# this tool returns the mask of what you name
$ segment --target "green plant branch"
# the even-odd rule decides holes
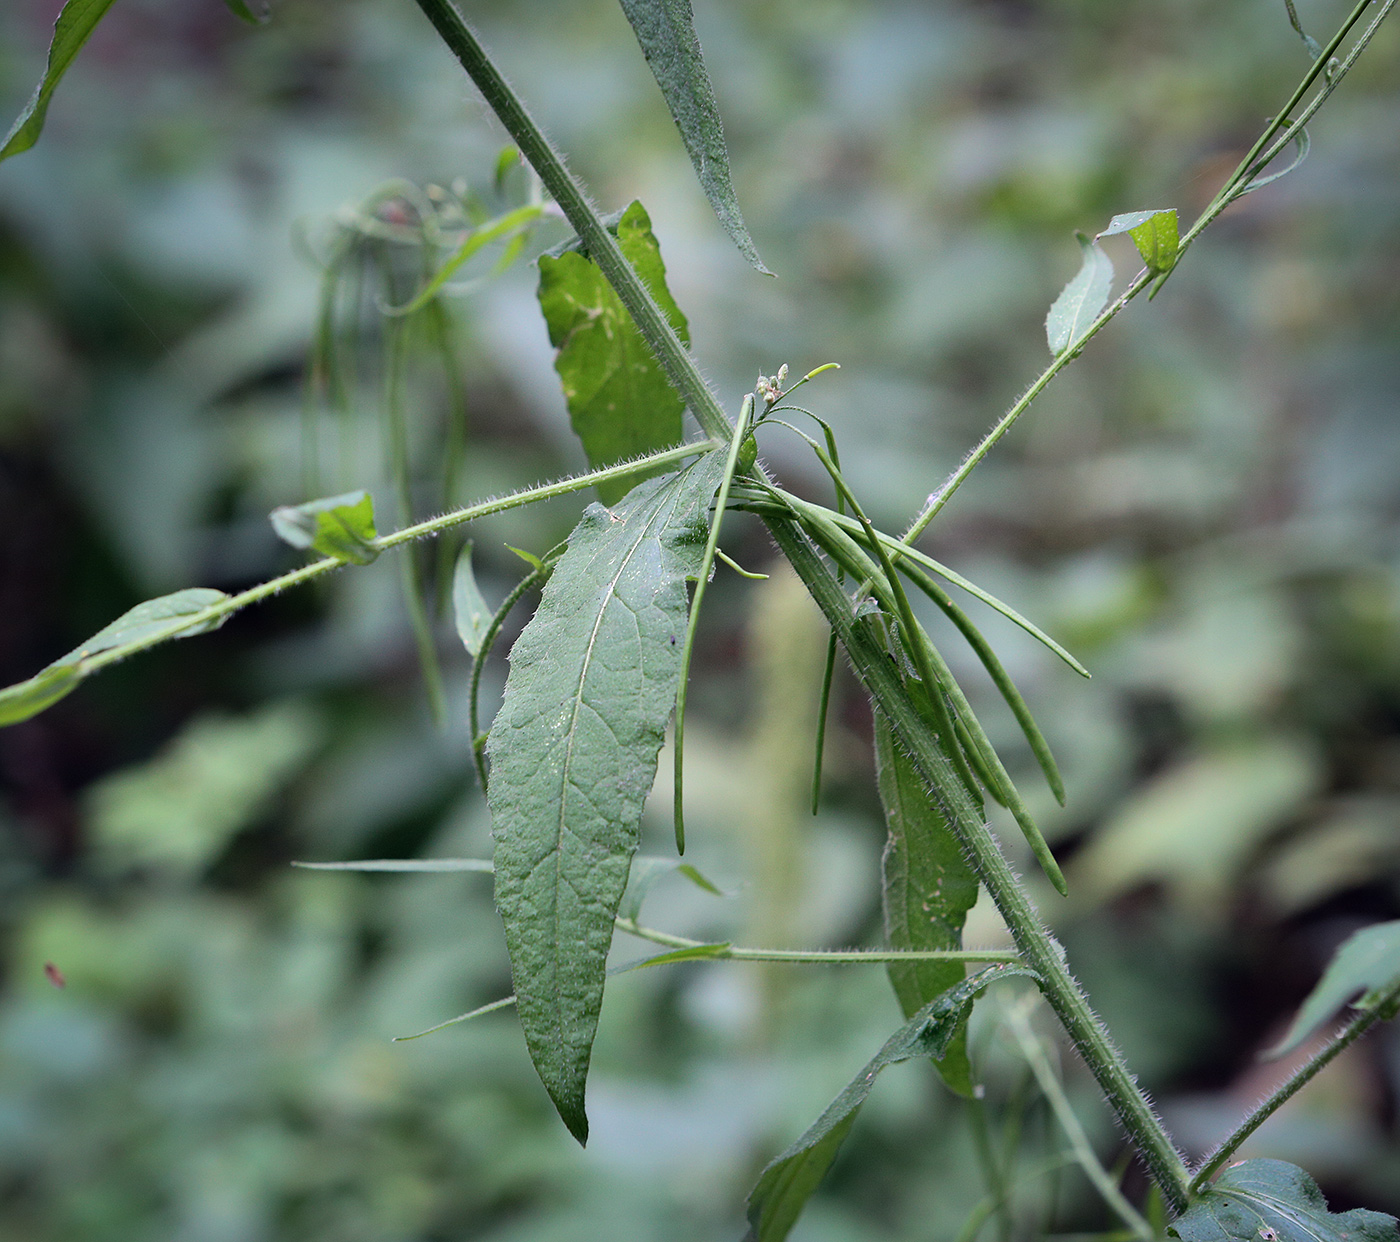
[[[754,398],[751,393],[745,399],[731,438],[723,479],[715,498],[713,515],[690,607],[682,649],[673,730],[673,812],[675,840],[678,856],[685,852],[684,810],[684,735],[689,673],[702,605],[718,548],[718,539],[735,470],[754,406]]]
[[[903,691],[897,667],[864,619],[856,619],[850,599],[805,536],[791,523],[771,518],[767,524],[776,542],[835,629],[857,673],[926,782],[1003,917],[1024,960],[1037,973],[1046,999],[1061,1021],[1170,1206],[1179,1213],[1187,1207],[1187,1167],[1066,964],[1062,948],[1041,922],[1025,891],[953,767]]]
[[[1312,102],[1299,120],[1290,123],[1289,117],[1319,77],[1327,73],[1331,59],[1374,0],[1360,0],[1317,57],[1287,102],[1252,146],[1215,196],[1179,242],[1178,255],[1239,196],[1244,186],[1283,149],[1332,92],[1373,37],[1376,29],[1394,5],[1395,0],[1386,0],[1380,12],[1350,51],[1345,61],[1330,74],[1325,87]]]
[[[841,638],[862,680],[932,786],[1029,964],[1040,974],[1052,1004],[1173,1208],[1185,1209],[1186,1166],[1063,961],[1061,950],[1038,919],[1011,868],[961,783],[914,709],[885,650],[856,626],[849,599],[810,543],[788,517],[769,517],[769,531]],[[714,394],[554,150],[448,0],[417,0],[565,213],[703,428],[713,439],[727,441],[733,428]]]
[[[631,475],[642,467],[676,465],[685,459],[723,446],[710,441],[701,440],[600,469],[460,508],[375,539],[369,545],[381,552],[417,540],[432,537],[446,530],[489,515],[583,490],[596,484]],[[185,614],[138,640],[106,650],[82,661],[81,671],[84,677],[130,656],[191,631],[210,629],[244,608],[341,568],[346,563],[337,558],[327,557],[226,598],[196,612]]]
[[[1103,311],[1075,341],[1072,347],[1059,354],[974,448],[941,486],[929,496],[920,512],[900,539],[908,545],[916,540],[943,508],[966,479],[1048,385],[1068,364],[1077,358],[1090,340],[1151,282],[1154,274],[1145,269],[1137,275],[1120,296]]]
[[[560,155],[495,66],[451,0],[415,0],[470,77],[560,209],[624,305],[673,384],[708,436],[727,442],[732,431],[729,418],[666,317],[625,257]]]
[[[772,514],[767,521],[771,534],[837,632],[859,676],[928,783],[998,907],[1027,963],[1041,976],[1043,990],[1170,1205],[1177,1212],[1187,1207],[1189,1174],[1183,1161],[1065,963],[1062,949],[1039,920],[1025,892],[955,771],[909,700],[887,651],[856,619],[848,597],[818,553],[788,517]],[[717,398],[555,151],[449,0],[416,0],[533,167],[630,313],[644,338],[709,437],[726,442],[733,430]],[[1151,274],[1145,270],[1063,355],[1057,358],[944,486],[932,496],[904,539],[916,538],[971,471],[1045,387],[1123,307],[1148,284]]]
[[[614,921],[617,929],[642,939],[676,950],[708,950],[704,955],[705,960],[726,960],[826,965],[884,963],[895,961],[944,961],[1014,963],[1021,961],[1021,954],[1011,950],[976,949],[970,950],[791,950],[744,947],[696,940],[638,925],[635,920],[619,917]],[[665,963],[659,958],[642,961],[638,966]]]
[[[1195,238],[1238,197],[1251,179],[1294,139],[1353,65],[1397,0],[1385,0],[1381,10],[1297,122],[1289,122],[1288,117],[1327,66],[1332,56],[1375,0],[1361,0],[1308,71],[1285,105],[1251,148],[1219,192],[1179,242],[1175,258],[1168,272],[1141,271],[1121,294],[1064,353],[1058,355],[941,486],[931,495],[902,538],[907,544],[916,540],[976,467],[1065,366],[1079,356],[1086,344],[1148,286],[1166,279]]]
[[[1390,990],[1379,1002],[1361,1010],[1342,1027],[1329,1042],[1302,1065],[1282,1084],[1255,1108],[1211,1154],[1192,1178],[1189,1188],[1192,1194],[1199,1193],[1214,1175],[1246,1140],[1275,1112],[1342,1052],[1359,1038],[1377,1022],[1387,1016],[1400,998],[1400,986]]]
[[[1139,1238],[1151,1242],[1155,1235],[1151,1225],[1128,1201],[1098,1159],[1049,1062],[1042,1042],[1030,1026],[1026,1004],[1018,1003],[1011,1008],[1006,1017],[1007,1023],[1070,1145],[1076,1161],[1105,1202]]]

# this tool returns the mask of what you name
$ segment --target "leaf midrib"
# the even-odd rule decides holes
[[[558,895],[564,880],[562,872],[562,845],[565,832],[571,769],[579,712],[583,702],[583,692],[602,620],[613,597],[635,615],[634,611],[616,593],[616,587],[638,550],[652,533],[667,507],[666,502],[655,509],[609,582],[586,646],[572,703],[560,784],[559,816],[553,853],[556,874],[553,886],[553,899],[550,920],[553,945],[551,990],[557,1035],[562,1046],[564,1042],[564,1019],[557,964],[562,946]],[[668,502],[673,511],[679,495],[679,490],[673,487]]]

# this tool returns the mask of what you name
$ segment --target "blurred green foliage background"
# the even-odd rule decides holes
[[[899,1021],[882,973],[697,964],[616,979],[605,1005],[590,1098],[594,1140],[581,1152],[552,1114],[509,1012],[404,1045],[387,1042],[510,991],[503,942],[484,876],[368,877],[291,871],[290,859],[487,853],[490,827],[469,766],[465,653],[441,618],[450,723],[430,723],[392,556],[105,673],[42,717],[0,733],[0,1239],[6,1242],[379,1242],[734,1238],[754,1173],[805,1126]],[[1184,1146],[1199,1154],[1284,1071],[1257,1060],[1348,932],[1400,913],[1400,28],[1391,24],[1318,119],[1309,162],[1213,226],[1153,304],[1137,303],[1057,383],[931,528],[928,548],[1045,626],[1094,670],[1086,684],[995,616],[986,622],[1062,761],[1070,805],[1037,804],[1070,876],[1070,899],[1039,894],[1076,967]],[[1173,206],[1192,218],[1308,64],[1277,0],[703,0],[697,11],[748,221],[776,282],[749,272],[713,220],[619,8],[609,0],[473,0],[463,8],[606,209],[646,202],[702,362],[735,406],[757,372],[841,362],[809,399],[837,428],[848,474],[877,520],[897,529],[1046,361],[1042,317],[1079,260],[1071,230],[1098,231],[1115,212]],[[491,189],[502,134],[406,0],[274,1],[271,23],[248,29],[214,0],[122,0],[61,88],[39,147],[0,171],[0,678],[22,680],[140,599],[191,584],[237,589],[295,565],[265,514],[307,498],[304,420],[320,275],[298,242],[390,178]],[[722,901],[663,879],[647,919],[674,931],[786,946],[876,942],[881,840],[862,696],[839,680],[823,813],[807,816],[808,729],[825,634],[783,577],[756,586],[720,570],[697,655],[688,759],[692,857],[733,896]],[[955,1239],[983,1191],[965,1109],[914,1064],[888,1073],[795,1237],[812,1242]],[[457,502],[579,468],[527,262],[447,303],[470,431]],[[1305,1164],[1341,1208],[1400,1210],[1400,1040],[1387,1028],[1343,1056],[1245,1148]],[[972,1033],[1024,1235],[1083,1233],[1106,1224],[1077,1173],[1042,1171],[1059,1142],[1018,1056],[997,1029],[993,996]],[[339,424],[321,426],[320,492],[368,485],[392,528],[373,331]],[[540,553],[568,533],[581,501],[492,518],[473,531],[482,586],[494,606],[524,569],[505,543]],[[408,400],[418,517],[437,507],[449,388],[431,359],[413,359]],[[57,0],[0,7],[0,116],[16,114],[40,74]],[[947,650],[1027,789],[1036,787],[1013,726],[950,635]],[[826,495],[811,460],[774,434],[763,453],[790,485]],[[1117,1139],[1071,1056],[1066,1083],[1111,1164]],[[772,559],[759,527],[732,516],[725,547],[751,569]],[[1322,38],[1349,5],[1299,0],[1304,24]],[[647,828],[652,853],[668,850],[664,787]],[[979,906],[967,943],[998,943],[996,914]]]

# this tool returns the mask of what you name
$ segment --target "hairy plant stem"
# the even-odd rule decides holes
[[[792,523],[769,519],[770,532],[838,634],[856,672],[922,776],[1003,917],[1024,960],[1039,976],[1042,990],[1172,1208],[1179,1213],[1187,1206],[1188,1169],[1066,964],[1062,948],[1041,922],[1025,891],[944,750],[956,744],[952,738],[940,745],[902,689],[899,671],[867,622],[856,618],[850,601],[832,572],[803,534]]]
[[[1189,1189],[1192,1194],[1199,1193],[1235,1152],[1266,1120],[1341,1053],[1377,1022],[1393,1014],[1396,1003],[1400,1001],[1400,988],[1395,988],[1378,1003],[1361,1010],[1335,1034],[1334,1038],[1302,1065],[1251,1112],[1205,1161],[1192,1178]]]
[[[565,216],[631,316],[672,383],[708,436],[728,442],[732,425],[683,344],[587,198],[582,186],[572,176],[560,155],[496,67],[451,0],[415,0],[473,82]]]
[[[947,479],[927,500],[901,540],[913,543],[980,462],[1056,376],[1081,353],[1086,343],[1149,285],[1160,286],[1198,235],[1243,193],[1249,182],[1296,136],[1349,71],[1397,0],[1387,0],[1345,58],[1332,72],[1327,83],[1295,122],[1288,118],[1326,68],[1332,56],[1375,0],[1360,0],[1286,102],[1206,208],[1180,240],[1171,266],[1166,272],[1141,271],[1115,301],[1100,314],[1071,348],[1058,355]]]
[[[790,518],[768,517],[769,531],[836,631],[857,672],[923,776],[1003,916],[1024,959],[1040,975],[1041,987],[1173,1209],[1186,1208],[1188,1173],[1185,1164],[1066,965],[1061,948],[1046,929],[943,749],[953,752],[957,739],[940,740],[928,730],[906,693],[888,653],[855,618],[850,599],[813,546]],[[728,442],[733,427],[703,376],[554,149],[449,0],[416,0],[535,170],[630,313],[643,336],[707,435]],[[1060,365],[1108,320],[1106,311]]]
[[[922,961],[944,961],[1014,963],[1020,961],[1020,954],[1009,950],[792,950],[745,947],[695,940],[639,925],[634,920],[620,917],[615,920],[618,929],[634,936],[677,950],[709,950],[704,953],[704,960],[729,960],[780,963],[797,963],[830,965]],[[663,964],[660,959],[647,959],[636,966]]]
[[[634,474],[640,467],[678,465],[687,458],[722,446],[711,441],[701,440],[597,470],[466,506],[377,538],[370,545],[380,552],[432,536],[467,522],[499,512],[583,490],[594,485]],[[140,639],[104,651],[82,661],[83,677],[163,642],[216,625],[246,607],[344,567],[345,562],[329,556],[228,597],[198,611],[182,615]]]
[[[1329,73],[1331,60],[1347,36],[1376,0],[1360,0],[1322,50],[1287,102],[1256,141],[1224,184],[1191,227],[1180,239],[1178,257],[1211,222],[1240,195],[1245,185],[1291,141],[1336,87],[1374,35],[1376,29],[1392,8],[1396,0],[1386,0],[1379,13],[1351,50],[1343,63]],[[1290,115],[1319,77],[1328,74],[1326,85],[1299,119],[1289,122]]]
[[[1110,1176],[1098,1159],[1047,1057],[1043,1044],[1030,1025],[1027,1006],[1018,1003],[1007,1015],[1007,1022],[1026,1060],[1069,1143],[1078,1164],[1106,1203],[1138,1237],[1151,1242],[1155,1235],[1149,1223],[1124,1197],[1115,1179]]]

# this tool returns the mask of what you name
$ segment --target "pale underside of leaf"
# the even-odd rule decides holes
[[[1065,287],[1050,309],[1046,322],[1047,340],[1052,354],[1058,356],[1071,348],[1083,335],[1106,305],[1112,284],[1113,268],[1108,256],[1096,242],[1078,235],[1083,257],[1080,270]]]
[[[680,132],[699,181],[719,221],[750,265],[768,275],[744,222],[733,187],[721,119],[694,26],[691,0],[621,0],[622,6]]]
[[[496,901],[504,923],[522,1024],[532,1059],[561,1116],[580,1142],[587,1138],[584,1089],[614,923],[638,841],[640,817],[676,692],[688,600],[685,580],[697,572],[707,531],[706,512],[724,471],[723,454],[711,453],[678,475],[646,481],[612,509],[590,505],[555,569],[537,612],[513,648],[505,697],[487,742],[491,766],[489,796],[495,840]]]
[[[1167,1231],[1185,1242],[1400,1242],[1395,1217],[1359,1208],[1333,1215],[1314,1180],[1301,1168],[1276,1159],[1254,1159],[1229,1167]]]

